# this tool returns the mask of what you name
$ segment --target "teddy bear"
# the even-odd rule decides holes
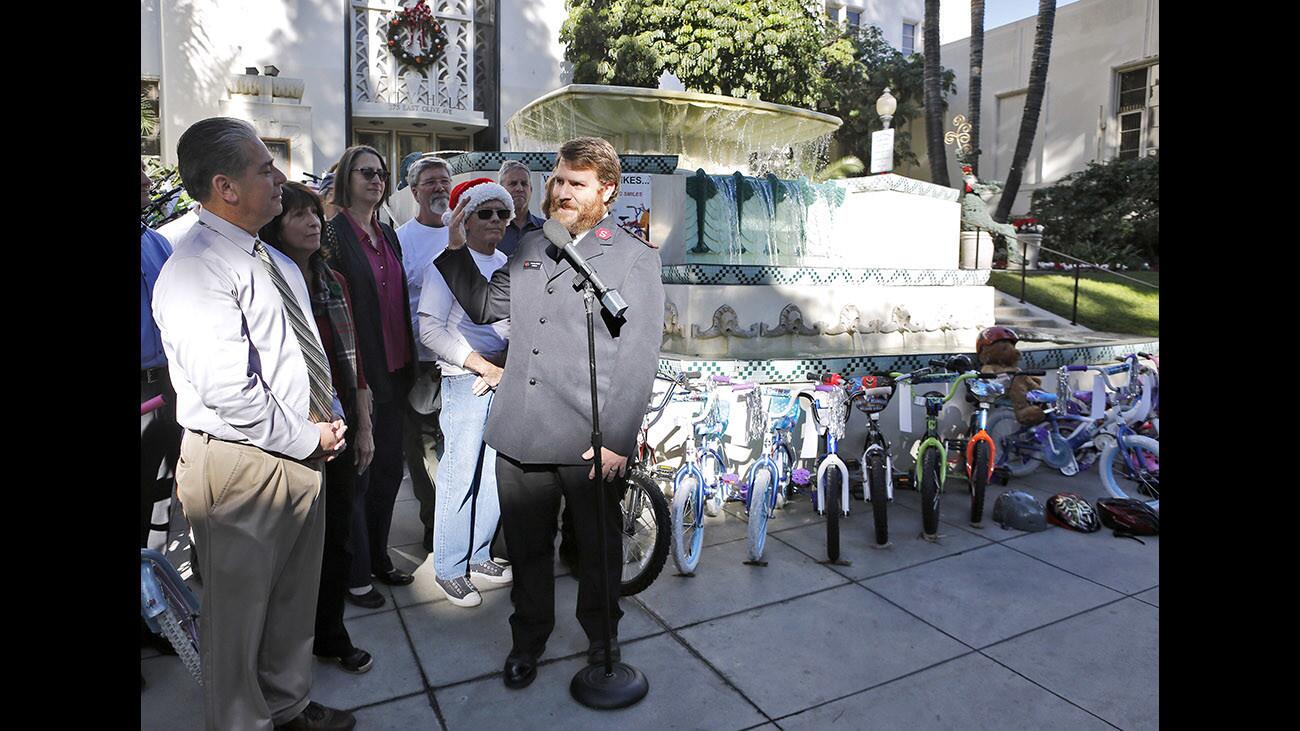
[[[1018,336],[1008,327],[996,326],[985,329],[977,338],[976,353],[981,365],[981,372],[995,374],[1019,370],[1021,354],[1017,348]],[[1030,390],[1041,389],[1041,379],[1035,376],[1015,376],[1012,380],[1007,392],[1017,419],[1023,426],[1032,426],[1043,422],[1047,418],[1040,407],[1028,401],[1027,395]]]

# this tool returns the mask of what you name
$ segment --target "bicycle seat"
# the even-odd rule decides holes
[[[856,402],[857,408],[866,413],[877,413],[884,410],[888,405],[895,390],[893,386],[883,386],[863,389],[861,398]]]
[[[1058,399],[1055,394],[1039,390],[1030,390],[1027,395],[1028,401],[1033,404],[1049,404],[1056,403]]]

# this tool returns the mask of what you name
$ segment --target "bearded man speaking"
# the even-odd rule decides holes
[[[479,324],[510,318],[511,334],[505,369],[487,425],[485,441],[498,452],[497,475],[503,532],[514,575],[511,624],[513,646],[504,666],[504,685],[519,689],[531,683],[554,625],[554,542],[561,494],[572,509],[579,552],[577,617],[589,640],[588,663],[603,663],[607,652],[620,661],[617,637],[621,568],[620,489],[604,489],[606,577],[613,642],[605,648],[598,513],[591,492],[595,478],[591,439],[591,393],[584,297],[574,286],[575,270],[541,230],[526,234],[508,264],[485,281],[464,246],[463,205],[452,215],[448,248],[433,261],[469,318]],[[604,438],[601,460],[604,481],[622,478],[652,389],[661,339],[664,298],[658,249],[622,231],[607,210],[617,197],[621,171],[618,155],[607,141],[583,136],[561,146],[542,212],[562,224],[575,239],[575,246],[607,286],[619,290],[629,307],[618,319],[602,309],[595,333],[599,421]]]

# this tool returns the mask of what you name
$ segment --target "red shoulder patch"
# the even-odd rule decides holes
[[[608,229],[602,227],[602,228],[597,229],[595,233],[596,237],[602,240],[607,240],[612,237],[612,232]]]

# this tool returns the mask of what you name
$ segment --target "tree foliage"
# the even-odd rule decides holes
[[[815,106],[822,92],[823,71],[829,63],[847,61],[851,46],[828,34],[821,16],[810,11],[802,0],[568,0],[569,15],[562,27],[560,39],[566,46],[565,59],[573,64],[573,82],[648,87],[655,87],[662,72],[671,72],[690,90],[806,107]]]
[[[909,127],[912,120],[923,114],[924,86],[924,57],[920,54],[905,56],[887,42],[879,28],[867,25],[857,32],[851,32],[843,38],[852,46],[851,59],[828,64],[823,85],[823,96],[817,110],[840,117],[845,123],[835,134],[844,152],[866,160],[870,159],[871,133],[885,128],[875,110],[876,101],[887,86],[898,102],[891,126],[895,130],[894,161],[896,168],[905,164],[918,164],[919,160],[913,149]],[[955,74],[950,70],[942,70],[941,78],[943,93],[953,93],[955,89]]]
[[[1031,215],[1045,227],[1044,245],[1091,262],[1135,266],[1144,263],[1159,264],[1159,155],[1129,160],[1116,159],[1103,164],[1091,163],[1083,170],[1070,174],[1052,186],[1036,190],[1032,196]]]

